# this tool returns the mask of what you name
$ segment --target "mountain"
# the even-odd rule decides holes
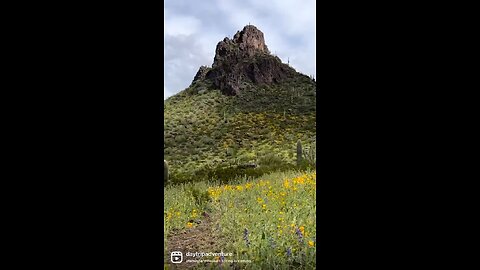
[[[200,67],[190,86],[179,93],[164,101],[164,155],[170,166],[171,178],[172,182],[198,181],[213,177],[223,179],[244,174],[257,176],[269,171],[295,166],[297,140],[308,148],[315,140],[316,126],[316,82],[311,78],[298,72],[287,64],[283,63],[280,58],[271,54],[265,42],[263,33],[253,25],[248,25],[234,35],[232,39],[226,38],[217,44],[214,61],[211,67],[204,66]]]

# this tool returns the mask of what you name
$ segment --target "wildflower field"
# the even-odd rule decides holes
[[[215,250],[202,250],[201,244],[194,247],[201,250],[190,250],[194,252],[215,252],[234,253],[231,257],[221,257],[211,258],[217,262],[195,265],[199,268],[218,268],[219,265],[227,269],[315,269],[316,240],[316,171],[290,171],[272,173],[256,179],[238,179],[226,185],[213,182],[201,182],[176,185],[165,187],[164,230],[166,236],[164,245],[168,246],[169,236],[183,233],[189,242],[188,233],[193,234],[198,226],[208,226],[215,235],[212,239],[213,246],[207,247]],[[169,264],[169,250],[165,250],[165,269],[176,269]],[[250,262],[233,263],[228,260],[245,260]],[[207,225],[205,217],[209,217]],[[209,238],[208,234],[202,236]]]

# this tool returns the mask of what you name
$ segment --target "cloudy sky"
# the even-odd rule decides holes
[[[165,0],[164,5],[164,77],[164,98],[174,95],[189,86],[198,69],[202,65],[212,66],[217,43],[227,37],[232,38],[235,33],[249,23],[255,26],[264,33],[265,41],[267,46],[271,52],[281,58],[283,62],[290,61],[290,65],[298,71],[307,75],[312,75],[316,74],[315,59],[315,0],[176,0]]]

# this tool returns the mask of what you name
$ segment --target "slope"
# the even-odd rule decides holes
[[[201,67],[190,87],[164,101],[164,155],[170,166],[171,181],[178,182],[206,180],[213,177],[228,179],[233,176],[245,174],[255,176],[281,168],[291,168],[295,164],[297,140],[308,146],[315,140],[316,124],[316,82],[307,76],[299,73],[276,57],[271,55],[263,43],[263,33],[249,25],[234,36],[233,40],[226,39],[218,44],[213,68]],[[253,163],[259,167],[241,170],[241,165]]]

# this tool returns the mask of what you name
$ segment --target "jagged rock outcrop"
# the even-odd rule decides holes
[[[206,66],[201,66],[198,71],[194,78],[193,82],[199,81],[200,80],[204,80],[205,78],[206,73],[210,70],[212,69]]]
[[[262,32],[252,25],[249,25],[244,27],[243,31],[237,31],[232,40],[227,37],[222,41],[218,42],[216,49],[216,53],[212,67],[216,68],[214,67],[221,65],[226,62],[232,63],[232,61],[244,59],[252,57],[261,54],[270,54],[270,53],[265,43],[264,36]]]
[[[225,94],[230,95],[235,95],[250,84],[260,85],[265,84],[279,83],[295,75],[296,71],[287,65],[282,63],[278,57],[271,55],[265,42],[263,33],[253,25],[248,25],[234,35],[233,39],[226,38],[218,43],[216,48],[216,52],[212,68],[201,66],[193,81],[208,80]]]

